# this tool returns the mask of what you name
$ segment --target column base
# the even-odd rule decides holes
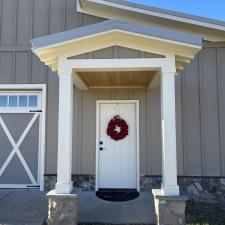
[[[55,190],[56,194],[69,194],[71,193],[73,189],[73,185],[72,181],[68,183],[63,183],[57,182],[55,186]]]
[[[161,187],[161,194],[165,196],[179,196],[180,191],[179,190],[179,186],[177,185],[164,185],[162,182]]]
[[[183,196],[166,196],[162,195],[162,193],[160,189],[153,189],[152,192],[154,196],[155,211],[157,220],[157,225],[184,225],[186,224],[185,213],[185,209],[186,205],[187,197]]]
[[[48,215],[47,224],[50,225],[60,225],[64,224],[69,225],[77,225],[77,194],[56,194],[55,190],[53,190],[47,193],[47,197],[49,198],[48,209]]]

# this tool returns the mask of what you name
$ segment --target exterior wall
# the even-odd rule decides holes
[[[224,84],[225,66],[224,62],[225,52],[225,45],[221,43],[220,47],[211,45],[203,49],[200,53],[184,71],[181,75],[180,86],[181,91],[180,94],[180,110],[182,117],[179,125],[183,127],[181,136],[182,144],[178,150],[183,154],[183,175],[190,175],[215,176],[225,176],[225,162],[224,127],[225,105]]]
[[[95,140],[96,134],[95,130],[96,118],[96,100],[139,100],[140,108],[140,170],[141,174],[161,174],[161,146],[160,123],[160,111],[159,90],[150,92],[145,90],[107,90],[85,91],[79,91],[75,88],[74,113],[74,132],[73,137],[74,142],[73,149],[73,174],[95,174]]]
[[[225,66],[224,62],[225,54],[225,44],[207,45],[185,70],[181,75],[177,76],[176,86],[177,94],[177,136],[178,158],[178,170],[180,175],[191,176],[225,176],[225,142],[224,138],[225,132]],[[44,66],[30,50],[30,39],[36,37],[58,32],[80,26],[102,21],[101,18],[80,14],[75,11],[75,1],[71,0],[0,0],[0,69],[0,84],[21,83],[47,83],[46,154],[46,174],[56,174],[57,146],[58,92],[58,77]],[[95,99],[139,99],[141,104],[140,121],[141,131],[140,135],[141,169],[141,174],[156,175],[161,175],[160,110],[160,101],[159,90],[149,92],[142,90],[127,90],[93,91],[82,92],[75,89],[74,98],[74,141],[73,164],[73,173],[84,174],[94,174],[95,160]],[[124,54],[133,57],[143,57],[143,53],[121,49],[112,50],[105,55],[115,57],[124,57]],[[87,58],[96,57],[94,53],[83,56]]]

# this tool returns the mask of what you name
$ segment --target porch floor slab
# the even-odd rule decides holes
[[[139,197],[133,200],[124,202],[110,202],[100,199],[96,196],[94,192],[80,192],[78,195],[78,219],[80,223],[91,223],[95,222],[115,224],[155,224],[154,202],[152,193],[147,192],[141,192]]]
[[[95,192],[79,192],[78,197],[78,219],[79,223],[91,223],[96,222],[114,224],[155,224],[155,220],[153,196],[150,192],[141,192],[139,197],[133,200],[125,202],[111,202],[105,201],[96,197]],[[45,192],[41,192],[38,190],[28,190],[0,189],[0,225],[42,225],[47,216],[48,210],[48,199]]]

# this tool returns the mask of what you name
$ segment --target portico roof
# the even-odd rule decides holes
[[[33,49],[49,46],[51,46],[70,41],[87,36],[94,35],[96,34],[113,30],[118,30],[125,31],[152,37],[161,38],[170,41],[174,41],[188,44],[192,45],[201,46],[202,42],[202,37],[195,35],[182,32],[179,32],[152,26],[151,27],[132,23],[115,19],[111,20],[108,20],[104,22],[91,25],[78,28],[63,32],[35,39],[32,40],[32,45]]]
[[[188,58],[193,58],[202,46],[202,37],[197,35],[151,26],[147,26],[114,19],[103,22],[74,29],[67,31],[38,38],[32,40],[32,50],[43,62],[54,70],[57,70],[58,56],[66,55],[67,57],[81,54],[100,49],[117,45],[137,50],[149,52],[163,55],[168,54],[173,54],[184,62]]]

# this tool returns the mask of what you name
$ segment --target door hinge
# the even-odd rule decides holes
[[[29,112],[35,113],[36,112],[42,112],[42,110],[30,110]]]
[[[27,188],[40,188],[40,185],[27,185]]]

